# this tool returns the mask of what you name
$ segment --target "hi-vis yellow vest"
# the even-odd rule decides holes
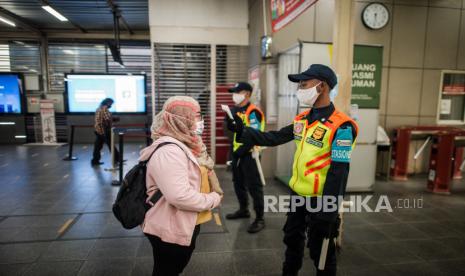
[[[237,114],[242,120],[245,126],[248,127],[251,125],[250,116],[253,111],[255,111],[259,112],[261,116],[260,127],[260,131],[264,132],[265,128],[265,119],[264,114],[259,108],[252,104],[250,104],[245,113],[239,112]],[[242,143],[237,142],[236,139],[236,134],[234,134],[233,149],[234,153],[241,145],[242,147]]]
[[[336,109],[330,117],[325,121],[317,120],[309,125],[306,116],[309,114],[310,110],[297,115],[294,120],[294,137],[297,147],[294,158],[293,167],[293,174],[289,184],[290,187],[293,191],[302,196],[321,196],[323,191],[331,161],[331,149],[334,135],[339,127],[346,122],[350,122],[358,133],[358,126],[351,118]],[[352,148],[356,145],[354,141]]]

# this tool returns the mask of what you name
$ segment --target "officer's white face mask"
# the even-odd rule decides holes
[[[238,105],[244,101],[245,97],[245,95],[237,93],[234,93],[233,96],[233,100],[236,105]]]
[[[196,128],[195,133],[200,136],[200,134],[201,136],[204,130],[204,120],[200,120],[202,121],[198,121],[196,124]]]
[[[297,93],[297,97],[300,103],[303,104],[313,107],[313,106],[317,99],[320,94],[318,92],[316,87],[321,84],[321,82],[319,83],[313,87],[306,89],[298,89]]]

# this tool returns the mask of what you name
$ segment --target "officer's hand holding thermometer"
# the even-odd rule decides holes
[[[226,105],[221,105],[222,110],[227,114],[229,119],[228,122],[228,129],[233,132],[237,133],[241,133],[244,127],[243,124],[242,120],[237,116],[233,116],[228,106]],[[262,184],[264,187],[266,184],[264,176],[259,157],[260,152],[258,147],[254,147],[253,151],[252,152],[252,158],[255,160]]]
[[[242,121],[237,115],[235,116],[232,115],[230,108],[226,105],[221,105],[222,110],[228,115],[228,129],[231,131],[236,133],[240,133],[244,127]]]

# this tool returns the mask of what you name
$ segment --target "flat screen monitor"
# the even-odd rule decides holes
[[[99,106],[102,100],[106,98],[112,98],[114,102],[110,110],[111,112],[120,113],[146,113],[146,75],[126,75],[106,74],[102,75],[92,74],[67,74],[65,78],[66,83],[67,111],[70,113],[93,113]]]
[[[22,93],[21,84],[22,80],[19,74],[11,73],[7,73],[3,74],[0,74],[0,114],[22,114]]]

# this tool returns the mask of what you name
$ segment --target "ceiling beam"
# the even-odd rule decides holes
[[[114,4],[113,0],[107,0],[107,3],[113,13],[117,14],[122,23],[127,30],[131,35],[134,33],[127,22],[126,21],[123,16],[122,17],[121,11],[118,7],[118,6]]]
[[[111,31],[93,31],[85,34],[75,29],[71,30],[42,29],[47,34],[47,38],[50,40],[110,40],[114,39],[114,33]],[[6,31],[0,31],[0,40],[5,39],[5,40],[12,39],[37,39],[41,37],[39,34],[30,32]],[[133,35],[131,35],[125,32],[120,35],[120,40],[137,40],[150,41],[150,32],[143,30],[140,31],[136,31]]]
[[[65,17],[67,18],[69,23],[74,27],[78,29],[83,33],[88,33],[88,31],[78,24],[72,21],[69,18]],[[64,17],[64,14],[58,9],[52,5],[46,0],[40,0],[40,2],[44,5],[50,6],[51,7],[62,14]]]
[[[42,35],[43,33],[41,30],[35,27],[31,24],[29,23],[23,18],[1,7],[0,8],[0,16],[1,16],[12,21],[20,27],[24,29],[32,32],[37,33]]]

